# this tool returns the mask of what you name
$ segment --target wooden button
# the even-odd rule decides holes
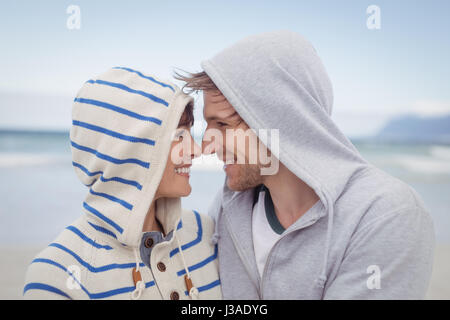
[[[150,237],[149,237],[145,240],[144,244],[146,248],[150,248],[152,247],[154,242],[152,238]]]
[[[164,263],[160,262],[157,264],[157,266],[158,270],[162,272],[165,272],[166,271],[166,267]]]
[[[170,299],[173,300],[179,300],[179,296],[178,292],[174,291],[170,294]]]

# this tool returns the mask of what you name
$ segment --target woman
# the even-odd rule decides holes
[[[24,296],[31,299],[198,299],[221,299],[221,293],[217,260],[217,247],[211,244],[209,240],[214,230],[214,223],[209,217],[201,215],[194,211],[182,210],[180,197],[190,195],[189,174],[192,159],[201,153],[199,146],[195,144],[189,132],[193,122],[193,100],[175,86],[128,68],[117,67],[85,83],[75,99],[72,113],[73,123],[70,134],[74,167],[78,178],[90,189],[82,206],[85,214],[68,227],[45,249],[33,260],[27,271]]]

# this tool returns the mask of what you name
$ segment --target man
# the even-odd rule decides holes
[[[417,299],[424,298],[431,274],[434,246],[434,231],[432,221],[417,193],[407,185],[376,168],[363,159],[356,149],[331,120],[333,96],[331,83],[315,50],[309,42],[295,32],[281,31],[251,36],[224,50],[211,59],[202,63],[203,72],[180,77],[190,90],[204,90],[204,116],[208,125],[207,131],[213,129],[224,134],[204,142],[204,153],[216,152],[220,159],[236,161],[238,153],[253,151],[248,145],[239,149],[234,145],[225,131],[251,128],[271,151],[279,148],[279,168],[273,175],[260,174],[267,164],[246,162],[225,165],[226,183],[214,201],[210,214],[216,218],[216,240],[219,246],[219,267],[224,299]],[[260,129],[279,129],[279,144],[261,136]]]

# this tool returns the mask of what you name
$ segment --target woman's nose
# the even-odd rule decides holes
[[[202,152],[202,150],[200,146],[196,143],[192,135],[189,132],[189,144],[184,146],[188,148],[188,153],[191,159],[197,158],[197,157],[201,156]]]
[[[202,149],[195,141],[191,136],[192,140],[191,157],[194,158],[200,157],[202,154]]]

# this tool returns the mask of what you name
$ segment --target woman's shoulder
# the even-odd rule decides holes
[[[80,297],[84,294],[78,291],[75,295],[70,289],[70,284],[76,282],[71,274],[78,275],[81,271],[80,261],[83,259],[83,244],[79,241],[72,241],[70,233],[72,232],[66,227],[50,244],[39,252],[30,263],[26,272],[23,294],[26,299],[46,299],[69,298]]]
[[[214,233],[214,220],[209,216],[198,211],[194,209],[183,209],[182,212],[181,221],[183,228],[187,228],[194,232],[196,232],[210,236]]]

